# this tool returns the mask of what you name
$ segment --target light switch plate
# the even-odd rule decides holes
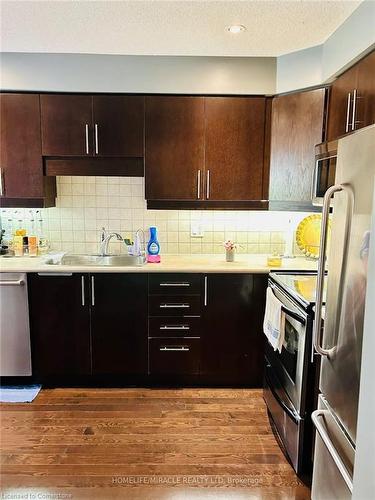
[[[192,222],[191,225],[191,238],[202,238],[204,237],[204,233],[203,224],[200,222]]]

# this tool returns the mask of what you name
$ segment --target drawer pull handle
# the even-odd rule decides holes
[[[59,272],[55,273],[51,272],[40,272],[39,271],[38,276],[42,276],[59,277],[70,277],[74,274],[73,273],[69,273]]]
[[[0,286],[23,286],[25,283],[25,281],[21,279],[22,280],[16,280],[0,281]]]
[[[189,347],[183,347],[185,346],[179,347],[170,347],[164,346],[159,348],[160,351],[173,351],[188,352],[190,350]]]
[[[190,305],[188,304],[169,304],[163,303],[165,304],[160,304],[159,308],[190,308]]]
[[[174,326],[170,325],[163,325],[158,328],[161,330],[190,330],[190,327],[187,325],[178,325]]]
[[[190,283],[186,282],[162,282],[164,283],[160,283],[159,286],[164,287],[190,287]]]

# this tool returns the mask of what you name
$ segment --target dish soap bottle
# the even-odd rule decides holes
[[[147,247],[148,256],[147,257],[147,261],[151,263],[159,263],[160,261],[160,245],[157,239],[157,231],[156,227],[150,227],[150,238]]]

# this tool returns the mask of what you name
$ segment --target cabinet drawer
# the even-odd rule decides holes
[[[166,273],[160,274],[158,273],[149,275],[149,294],[168,295],[179,295],[200,294],[201,290],[201,275],[197,274],[164,274]]]
[[[168,338],[164,339],[149,339],[149,374],[164,375],[168,374],[173,375],[194,375],[199,373],[200,361],[200,339],[175,339]]]
[[[149,296],[149,316],[181,316],[200,315],[201,309],[201,297],[197,296],[181,295],[182,296],[170,295],[159,296],[155,295],[156,296]]]
[[[200,337],[200,324],[201,318],[199,317],[184,318],[178,317],[174,318],[168,317],[154,317],[149,319],[149,337]]]

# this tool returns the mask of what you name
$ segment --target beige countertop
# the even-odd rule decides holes
[[[53,265],[44,263],[48,257],[14,257],[8,258],[0,257],[0,272],[47,272],[52,273],[75,272],[96,273],[100,272],[111,273],[144,272],[148,273],[155,272],[182,272],[213,273],[267,273],[272,269],[267,264],[267,255],[259,254],[237,254],[235,262],[229,263],[225,261],[224,255],[212,254],[199,254],[197,255],[162,255],[160,264],[147,264],[139,267],[121,266],[72,266],[57,264]],[[274,269],[281,270],[317,270],[317,261],[301,257],[282,259],[282,266]]]

